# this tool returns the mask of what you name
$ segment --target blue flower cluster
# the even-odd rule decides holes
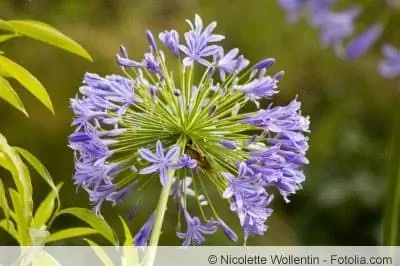
[[[301,168],[308,163],[306,153],[308,146],[309,118],[301,114],[299,101],[295,99],[286,106],[261,108],[260,100],[269,99],[278,93],[278,84],[283,75],[282,71],[269,76],[267,72],[276,61],[272,58],[263,59],[249,68],[250,62],[235,48],[225,53],[219,42],[225,37],[215,33],[216,21],[204,26],[200,17],[196,14],[194,22],[187,21],[190,27],[182,43],[177,30],[162,31],[158,36],[161,43],[179,63],[180,68],[177,76],[168,70],[165,55],[152,33],[145,31],[149,47],[142,60],[131,60],[125,47],[121,48],[116,60],[126,76],[114,75],[102,77],[96,74],[86,74],[78,96],[69,102],[75,116],[72,124],[76,129],[69,137],[69,145],[74,152],[75,162],[74,183],[87,191],[96,213],[100,215],[102,204],[107,201],[117,204],[129,196],[136,204],[136,209],[140,208],[141,197],[146,196],[146,189],[152,185],[168,192],[168,196],[175,202],[178,227],[177,237],[183,240],[183,245],[205,243],[205,235],[214,234],[219,227],[232,241],[238,241],[238,236],[220,216],[208,191],[217,189],[221,197],[229,201],[231,211],[236,213],[246,239],[251,235],[263,235],[267,228],[267,220],[273,212],[270,206],[275,190],[286,201],[300,189],[305,177]],[[147,246],[157,215],[157,208],[137,233],[133,241],[138,246]],[[250,101],[256,104],[257,111],[247,112],[242,108]],[[197,207],[189,208],[188,200],[194,202]],[[196,79],[196,70],[204,70]]]

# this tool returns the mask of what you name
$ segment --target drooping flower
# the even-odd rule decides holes
[[[400,76],[400,50],[399,50],[394,47],[389,45],[385,45],[382,50],[383,50],[384,59],[379,63],[379,67],[378,69],[381,75],[386,78],[394,78]]]
[[[186,212],[185,210],[184,215],[187,225],[187,233],[177,232],[177,235],[179,238],[184,240],[183,245],[184,246],[189,246],[190,244],[199,245],[205,242],[205,239],[203,235],[209,235],[213,234],[217,231],[217,227],[216,226],[212,221],[208,221],[205,225],[202,225],[200,219],[197,217],[191,217],[187,211]]]
[[[88,192],[94,211],[100,215],[103,203],[118,204],[128,198],[134,202],[135,211],[141,211],[140,199],[147,196],[147,188],[155,186],[163,190],[163,200],[172,198],[175,204],[179,224],[177,236],[182,239],[184,245],[204,243],[207,235],[214,234],[219,228],[231,241],[238,241],[238,236],[223,219],[219,210],[213,206],[214,200],[208,190],[218,191],[220,197],[228,201],[231,211],[236,214],[246,239],[252,235],[263,235],[267,229],[267,221],[272,213],[271,204],[275,192],[286,200],[300,189],[305,177],[301,168],[308,163],[306,156],[308,145],[309,119],[301,114],[297,99],[285,106],[261,108],[260,100],[269,100],[279,92],[278,85],[283,76],[283,70],[269,76],[268,72],[275,62],[273,58],[264,59],[248,67],[251,63],[235,48],[225,53],[223,47],[215,44],[225,38],[215,33],[215,21],[204,28],[202,19],[196,14],[194,23],[188,21],[191,30],[184,34],[186,44],[179,44],[179,34],[175,30],[165,31],[158,35],[163,45],[159,45],[151,32],[146,31],[149,49],[142,60],[130,59],[127,50],[122,45],[117,60],[127,77],[112,75],[102,77],[96,74],[86,74],[78,95],[69,102],[75,116],[72,123],[76,130],[69,136],[69,146],[74,152],[75,166],[74,183]],[[147,246],[158,210],[153,213],[135,236],[135,246]],[[173,53],[181,68],[176,74],[170,71],[164,55],[163,48]],[[257,110],[251,112],[243,108],[249,100],[255,102]],[[188,67],[196,63],[204,72],[199,76]]]

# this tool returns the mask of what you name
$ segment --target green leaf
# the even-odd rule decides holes
[[[124,241],[124,245],[130,246],[130,244],[131,246],[133,242],[133,238],[132,235],[128,226],[124,220],[120,215],[119,218],[123,226],[125,239]]]
[[[18,64],[14,62],[6,57],[0,55],[0,68],[4,68],[9,75],[14,78],[26,88],[30,92],[41,102],[54,114],[54,110],[49,96],[47,92],[41,83],[27,70]]]
[[[44,225],[46,225],[49,220],[51,220],[51,218],[54,212],[56,205],[56,200],[58,196],[59,191],[61,188],[63,184],[62,183],[58,185],[57,186],[56,191],[51,191],[48,195],[41,203],[35,213],[32,223],[32,227],[39,229]],[[59,209],[60,203],[58,200],[57,206]]]
[[[12,166],[9,160],[2,151],[1,153],[0,151],[0,166],[7,170],[12,171]]]
[[[4,42],[8,40],[19,36],[18,34],[2,34],[4,35],[0,35],[0,43]]]
[[[48,170],[47,169],[33,154],[26,150],[22,148],[16,147],[13,148],[33,167],[36,171],[47,183],[51,188],[55,194],[58,202],[58,206],[60,203],[58,192],[59,190],[54,183],[52,178]]]
[[[27,116],[29,116],[28,115],[24,107],[22,102],[19,97],[10,84],[7,80],[1,77],[0,78],[0,97],[9,103]]]
[[[104,266],[111,266],[115,265],[113,263],[105,251],[99,246],[94,242],[88,239],[84,239],[94,251],[98,257],[102,262]]]
[[[0,208],[2,208],[6,219],[8,220],[10,216],[10,209],[8,201],[6,194],[6,189],[5,191],[4,185],[1,179],[0,180]]]
[[[62,230],[59,231],[52,234],[48,237],[44,241],[46,244],[52,242],[58,241],[70,238],[78,237],[95,234],[98,234],[98,231],[92,228],[86,227],[76,227],[74,228],[70,228]]]
[[[14,238],[16,240],[19,242],[18,234],[13,223],[9,220],[5,219],[1,220],[0,221],[0,228],[1,228]]]
[[[12,20],[7,22],[16,30],[17,34],[18,33],[29,37],[49,44],[65,50],[89,60],[92,61],[92,59],[88,52],[81,46],[76,42],[59,31],[53,27],[44,23],[36,21],[26,20]]]
[[[69,214],[73,215],[92,226],[100,234],[113,244],[117,246],[118,242],[112,229],[104,219],[96,215],[92,212],[90,210],[82,208],[69,208],[61,211],[60,211],[58,215],[65,214]]]
[[[10,163],[10,171],[13,177],[14,182],[16,186],[18,193],[16,192],[9,196],[14,196],[16,202],[21,203],[22,207],[21,213],[15,213],[15,217],[23,217],[23,221],[18,226],[18,231],[20,226],[26,229],[30,223],[32,216],[33,203],[32,196],[32,187],[31,180],[28,169],[22,161],[17,152],[13,148],[9,146],[5,137],[0,133],[0,152],[2,152]],[[22,244],[28,244],[29,238],[21,238]]]
[[[124,262],[121,264],[128,266],[134,266],[139,265],[139,257],[137,252],[137,248],[133,245],[133,237],[131,233],[129,228],[124,220],[120,215],[119,217],[123,226],[124,232],[125,240],[122,248],[124,253],[124,259],[123,257]]]
[[[17,191],[13,189],[8,189],[10,195],[13,208],[15,215],[15,221],[17,225],[18,239],[20,240],[22,245],[26,245],[30,242],[29,229],[26,219],[27,217],[24,216],[24,207],[22,201],[21,203],[21,198]]]
[[[8,22],[0,19],[0,30],[11,31],[11,32],[15,32],[15,30],[13,26]]]

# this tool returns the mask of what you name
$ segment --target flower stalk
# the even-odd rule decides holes
[[[389,172],[387,184],[386,201],[385,212],[383,224],[383,228],[382,245],[389,246],[396,246],[397,242],[399,222],[400,192],[400,108],[396,108],[399,109],[395,112],[394,127],[392,141],[391,146],[389,167],[388,170]]]

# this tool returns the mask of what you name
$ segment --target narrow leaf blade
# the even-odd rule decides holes
[[[20,34],[27,36],[33,39],[35,39],[65,50],[82,57],[92,62],[92,59],[88,52],[80,45],[76,42],[59,31],[53,27],[44,23],[36,21],[26,20],[12,20],[7,22]]]
[[[113,230],[112,229],[104,219],[94,214],[94,213],[87,209],[81,208],[70,208],[62,210],[58,214],[58,215],[65,214],[70,214],[78,218],[92,226],[92,227],[98,231],[98,233],[105,237],[105,238],[113,244],[116,245],[118,244],[118,241],[117,241]]]
[[[25,114],[27,117],[28,115],[25,109],[21,100],[10,84],[7,80],[1,77],[0,78],[0,97],[16,108],[18,110]]]
[[[0,18],[0,30],[11,31],[11,32],[15,32],[15,30],[12,25],[8,22],[4,20],[1,20]]]
[[[58,192],[59,191],[54,182],[49,172],[45,166],[41,163],[39,159],[36,158],[33,154],[26,150],[22,148],[16,147],[13,148],[33,167],[36,171],[45,181],[51,188],[54,193],[55,193],[58,204],[60,204]]]
[[[0,220],[0,228],[1,228],[5,231],[16,240],[19,242],[18,234],[13,223],[9,220],[3,219],[4,220]]]
[[[4,56],[0,56],[0,68],[4,68],[6,72],[20,83],[34,96],[41,102],[54,114],[54,109],[52,103],[48,94],[46,90],[40,82],[40,81],[35,78],[30,72],[18,64]]]
[[[58,196],[59,191],[62,187],[62,183],[58,185],[57,186],[57,191],[51,191],[48,195],[41,203],[35,213],[32,223],[32,227],[35,228],[40,229],[43,225],[47,225],[47,223],[51,218],[54,212],[56,205],[56,200]],[[58,203],[58,207],[60,205],[59,201]]]
[[[1,35],[0,36],[0,43],[4,42],[11,39],[20,36],[16,34],[3,34]]]
[[[45,239],[45,243],[55,242],[58,241],[71,238],[80,237],[94,234],[98,234],[97,230],[87,227],[76,227],[74,228],[70,228],[62,230],[59,231],[52,234],[48,237]]]
[[[105,251],[99,246],[94,242],[88,239],[85,239],[85,240],[94,251],[95,253],[102,262],[104,266],[111,266],[115,265],[113,263]]]

